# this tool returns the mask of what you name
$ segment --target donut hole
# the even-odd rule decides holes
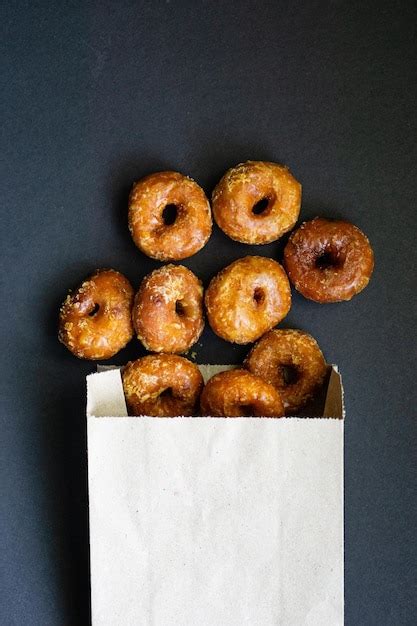
[[[175,303],[175,312],[179,317],[183,317],[187,314],[186,313],[185,307],[182,301],[178,300]]]
[[[260,287],[256,287],[254,290],[253,297],[254,302],[256,306],[260,306],[264,303],[265,299],[265,293],[264,289]]]
[[[327,247],[324,251],[320,252],[317,257],[315,262],[316,268],[324,270],[330,268],[338,268],[343,266],[345,259],[345,253],[340,249],[330,246],[332,247]]]
[[[243,417],[252,417],[254,414],[254,409],[252,405],[248,404],[242,404],[244,405],[239,405],[238,409],[239,411],[239,415]]]
[[[160,398],[173,398],[173,391],[172,387],[168,387],[162,391],[159,395]]]
[[[165,206],[162,212],[162,219],[165,226],[170,226],[174,224],[177,219],[179,211],[179,207],[175,204],[171,203]]]
[[[301,378],[301,374],[299,370],[295,365],[291,364],[281,364],[280,369],[284,385],[289,386],[296,384]]]
[[[100,306],[98,303],[94,303],[93,308],[88,312],[88,316],[90,317],[94,317],[99,311],[100,310]]]
[[[271,199],[270,198],[265,196],[255,203],[252,208],[252,213],[257,216],[264,216],[267,212],[270,206]]]

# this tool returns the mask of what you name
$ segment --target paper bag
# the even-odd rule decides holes
[[[93,626],[301,626],[334,626],[343,624],[343,403],[340,375],[333,368],[331,372],[322,418],[175,418],[127,417],[119,369],[89,375],[87,405],[92,617]],[[213,374],[213,366],[201,366],[204,374]]]

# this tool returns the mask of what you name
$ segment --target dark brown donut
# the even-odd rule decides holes
[[[305,297],[320,303],[338,302],[348,300],[365,288],[370,280],[374,265],[373,252],[368,239],[360,229],[348,222],[332,220],[317,217],[311,221],[305,222],[292,234],[284,250],[284,264],[291,281],[299,292]]]

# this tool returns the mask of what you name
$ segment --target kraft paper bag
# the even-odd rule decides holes
[[[118,368],[89,375],[87,407],[92,619],[93,626],[317,626],[343,625],[343,401],[340,374],[332,368],[322,418],[174,418],[128,417]],[[201,366],[205,376],[227,367]]]

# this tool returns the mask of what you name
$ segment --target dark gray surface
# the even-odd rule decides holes
[[[274,160],[288,164],[303,186],[302,219],[320,215],[339,216],[355,222],[367,233],[375,249],[376,269],[371,285],[350,303],[321,306],[296,296],[285,325],[308,329],[318,340],[329,360],[340,365],[346,390],[346,625],[414,625],[417,612],[416,407],[416,160],[416,12],[413,2],[165,2],[78,2],[46,3],[10,2],[3,6],[1,25],[6,40],[2,90],[3,163],[1,213],[1,329],[3,337],[1,384],[2,425],[1,430],[1,624],[38,626],[87,623],[89,611],[84,377],[94,365],[76,360],[56,340],[57,309],[66,292],[97,266],[115,266],[137,284],[155,264],[136,251],[126,227],[127,192],[135,179],[158,169],[173,168],[193,176],[209,192],[226,168],[248,158]],[[255,250],[229,241],[217,228],[205,250],[184,263],[207,281],[223,264]],[[207,329],[197,350],[199,362],[239,361],[247,350],[222,343]],[[114,360],[120,364],[142,352],[135,341]],[[280,258],[282,244],[270,244],[255,252]]]

